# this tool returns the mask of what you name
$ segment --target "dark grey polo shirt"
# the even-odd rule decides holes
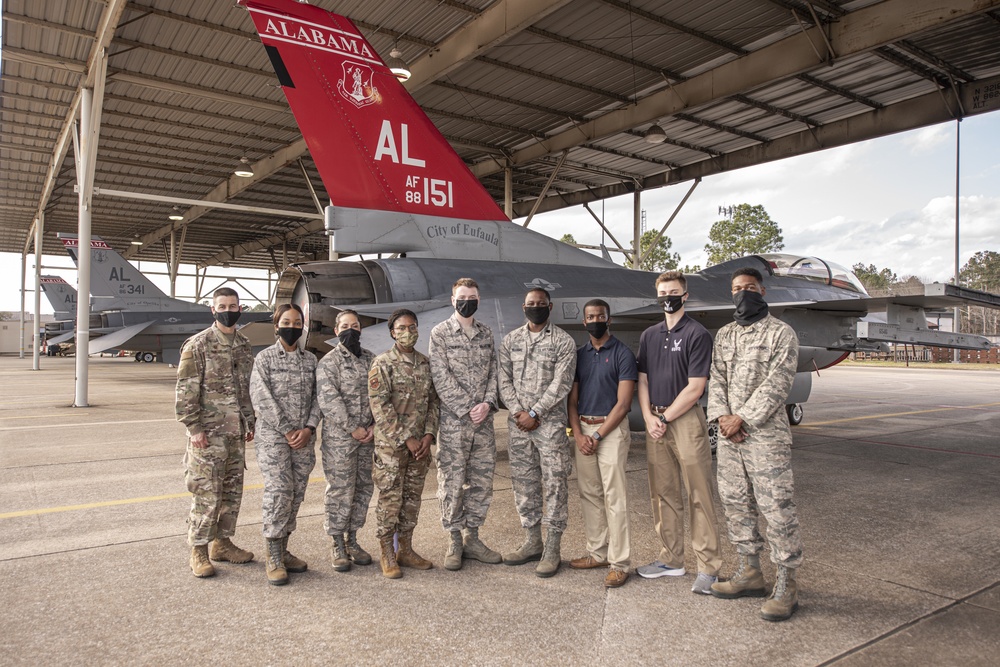
[[[711,336],[704,326],[693,320],[685,314],[673,329],[668,331],[664,321],[645,329],[640,338],[638,361],[638,371],[647,375],[651,404],[668,407],[688,384],[690,378],[709,378],[713,343]]]

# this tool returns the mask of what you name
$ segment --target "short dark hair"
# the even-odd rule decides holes
[[[222,296],[231,297],[235,297],[239,300],[239,294],[232,288],[223,286],[219,288],[214,291],[212,296],[213,300],[218,297]]]
[[[611,316],[611,310],[609,305],[606,301],[599,299],[593,299],[589,301],[584,305],[583,312],[584,316],[586,316],[586,309],[589,307],[603,307],[605,311],[606,316],[610,318]]]
[[[304,313],[299,305],[290,303],[278,305],[274,312],[272,318],[274,326],[277,326],[280,320],[282,315],[288,311],[293,309],[299,313],[303,318],[303,325],[304,323]]]
[[[549,292],[545,289],[540,287],[535,287],[530,289],[525,293],[525,297],[530,294],[536,292],[541,293],[545,295],[547,300],[551,303],[551,296]]]
[[[418,322],[417,315],[412,311],[408,309],[402,309],[402,308],[394,311],[391,315],[388,321],[388,327],[390,331],[392,331],[397,320],[403,317],[412,317],[417,324]]]
[[[741,276],[749,276],[753,278],[757,281],[758,285],[763,286],[764,282],[761,272],[754,268],[750,267],[741,267],[733,272],[731,276],[731,282]]]

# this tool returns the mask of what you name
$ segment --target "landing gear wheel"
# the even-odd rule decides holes
[[[708,424],[708,437],[711,453],[716,455],[719,432],[717,423]]]
[[[790,404],[785,407],[790,425],[795,426],[801,424],[804,416],[804,408],[799,404]]]
[[[142,362],[142,353],[137,351],[134,355],[134,360],[137,362]]]
[[[151,363],[155,361],[155,355],[151,352],[142,352],[141,355],[141,361],[147,363]]]

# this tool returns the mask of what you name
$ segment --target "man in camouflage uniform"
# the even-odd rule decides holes
[[[361,324],[354,310],[342,310],[337,317],[335,331],[341,341],[319,363],[316,370],[318,400],[323,413],[323,425],[321,449],[323,466],[326,480],[324,529],[331,536],[334,571],[350,571],[351,564],[368,565],[372,562],[371,556],[357,543],[356,534],[365,524],[370,500],[374,489],[372,480],[373,434],[373,418],[368,390],[368,373],[376,355],[360,345]]]
[[[577,359],[575,343],[568,333],[548,322],[552,306],[548,291],[538,288],[526,293],[523,309],[529,322],[505,336],[499,354],[499,389],[501,397],[509,411],[509,451],[512,483],[517,510],[527,538],[518,550],[504,556],[504,562],[513,566],[541,559],[535,570],[539,577],[551,577],[559,569],[561,536],[566,527],[568,514],[568,479],[572,466],[572,452],[566,429],[568,420],[567,397],[574,381]],[[547,534],[543,548],[540,523],[547,525]]]
[[[184,459],[186,484],[193,497],[189,520],[188,541],[192,548],[190,565],[196,577],[210,577],[216,574],[210,560],[243,563],[253,560],[253,553],[238,548],[229,540],[235,533],[243,488],[245,443],[254,437],[255,419],[249,391],[249,379],[253,363],[250,341],[234,328],[241,312],[238,294],[230,288],[224,287],[214,291],[212,309],[216,322],[213,326],[187,340],[182,349],[177,375],[175,411],[178,420],[186,426],[188,442]]]
[[[792,439],[785,407],[797,370],[798,342],[793,328],[768,314],[762,275],[756,269],[744,268],[734,272],[732,279],[736,321],[721,328],[716,336],[709,388],[708,421],[718,423],[719,435],[717,452],[719,490],[727,520],[729,536],[738,551],[738,569],[730,579],[712,584],[712,595],[726,599],[744,596],[762,597],[767,594],[758,559],[764,545],[758,527],[758,508],[767,520],[767,536],[773,562],[777,565],[777,580],[770,596],[760,610],[763,619],[775,622],[789,618],[798,606],[794,572],[802,564],[802,546],[793,495],[793,477],[790,463]]]
[[[484,521],[492,499],[496,449],[492,415],[496,411],[497,393],[496,383],[497,367],[492,329],[473,318],[479,303],[478,285],[470,278],[461,278],[453,285],[452,304],[456,309],[452,317],[432,328],[429,349],[434,386],[442,405],[438,449],[438,492],[444,529],[450,532],[451,542],[445,558],[445,569],[460,570],[463,556],[491,564],[502,562],[500,554],[487,547],[479,538],[478,532]]]
[[[385,577],[394,579],[402,576],[400,566],[429,570],[433,565],[412,549],[413,532],[418,520],[423,487],[430,460],[430,448],[434,441],[439,419],[439,401],[432,382],[429,358],[413,349],[417,339],[417,317],[411,310],[399,309],[391,315],[388,323],[390,332],[396,343],[390,350],[376,357],[370,369],[368,379],[371,408],[375,420],[374,435],[373,480],[379,491],[376,511],[377,531],[381,549],[381,566]],[[399,532],[399,552],[393,552],[393,534]]]

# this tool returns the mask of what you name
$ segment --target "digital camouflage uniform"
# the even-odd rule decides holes
[[[492,329],[476,320],[472,324],[474,335],[470,339],[455,315],[432,329],[429,345],[431,368],[435,389],[441,401],[441,412],[438,439],[438,498],[441,504],[442,524],[446,531],[482,527],[492,499],[496,451],[493,415],[497,401],[497,366]],[[473,424],[469,412],[474,406],[484,402],[493,406],[488,416],[478,425]]]
[[[175,409],[177,419],[187,427],[188,443],[184,459],[186,486],[193,495],[192,507],[188,521],[188,539],[191,546],[205,545],[217,538],[230,538],[235,533],[243,490],[245,435],[255,429],[255,419],[249,391],[249,381],[253,360],[249,339],[238,332],[229,337],[214,325],[187,340],[182,348],[177,374]],[[189,437],[203,432],[207,435],[207,446],[202,449],[192,447]]]
[[[531,528],[543,521],[543,497],[545,507],[544,522],[548,528],[561,532],[565,531],[568,515],[568,478],[572,468],[573,455],[567,432],[567,398],[574,380],[577,358],[575,342],[566,332],[549,322],[539,335],[532,336],[525,325],[509,333],[503,340],[499,355],[499,393],[509,411],[509,449],[512,483],[518,513],[524,528]],[[534,431],[524,432],[517,428],[514,413],[533,410],[539,415],[539,425]]]
[[[764,544],[758,528],[758,508],[768,522],[767,535],[775,564],[795,569],[802,563],[802,546],[793,495],[793,477],[791,467],[791,436],[785,405],[796,374],[798,350],[798,341],[793,328],[769,315],[747,327],[732,323],[720,329],[716,337],[710,380],[707,419],[712,422],[725,415],[735,414],[742,418],[747,436],[742,443],[734,443],[720,434],[717,447],[719,492],[726,514],[729,537],[739,553],[745,555],[759,554]]]
[[[350,435],[356,428],[367,428],[373,421],[368,389],[368,374],[375,355],[363,347],[358,358],[342,345],[338,345],[321,359],[316,370],[317,393],[323,416],[323,425],[321,449],[323,467],[326,481],[324,528],[329,535],[342,535],[349,531],[358,531],[364,526],[373,490],[372,471],[373,442],[363,444]]]
[[[297,513],[305,495],[310,473],[315,465],[315,440],[314,435],[303,448],[293,449],[287,444],[286,433],[306,427],[317,427],[321,417],[316,397],[315,377],[316,359],[313,354],[298,347],[288,353],[279,341],[257,354],[251,376],[250,393],[257,416],[257,431],[254,436],[258,465],[264,481],[263,500],[263,534],[266,539],[276,539],[286,537],[295,530]]]
[[[381,540],[397,531],[401,534],[411,533],[417,524],[423,487],[430,460],[429,455],[420,460],[414,458],[405,444],[409,437],[421,438],[426,434],[437,433],[439,417],[439,401],[432,382],[429,359],[417,351],[408,356],[394,347],[375,358],[368,375],[370,403],[375,423],[374,431],[373,480],[379,491],[376,511],[377,537]]]

